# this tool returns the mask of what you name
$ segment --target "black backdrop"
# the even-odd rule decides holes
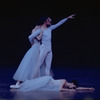
[[[54,66],[81,66],[88,67],[92,66],[92,67],[96,66],[99,67],[100,65],[100,36],[99,38],[100,30],[100,16],[99,12],[100,8],[99,3],[95,1],[78,1],[74,0],[72,1],[66,0],[61,2],[61,0],[56,1],[52,1],[48,0],[50,1],[29,1],[27,2],[23,1],[17,2],[19,1],[5,1],[0,3],[0,54],[0,66],[18,66],[20,62],[24,55],[30,47],[31,46],[28,40],[28,36],[31,34],[31,30],[33,29],[36,24],[37,20],[43,15],[47,15],[51,17],[53,21],[53,25],[54,24],[60,20],[74,13],[76,14],[76,16],[74,20],[69,20],[61,26],[55,30],[53,31],[52,40],[53,59],[52,64]]]

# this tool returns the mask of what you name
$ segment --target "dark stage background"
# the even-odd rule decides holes
[[[29,1],[27,2],[23,1],[17,2],[19,1],[11,1],[1,2],[0,5],[0,65],[1,67],[6,66],[18,66],[20,62],[24,55],[31,46],[28,40],[28,36],[31,34],[31,30],[33,29],[36,24],[37,20],[43,15],[47,15],[51,17],[53,21],[53,24],[57,23],[57,22],[66,17],[72,14],[76,14],[76,15],[75,19],[71,20],[69,20],[61,26],[55,30],[53,32],[52,39],[52,43],[53,57],[52,66],[63,67],[75,66],[84,67],[99,67],[100,65],[100,36],[99,38],[100,30],[100,7],[98,2],[94,1],[81,1],[74,0],[70,1],[65,0],[65,1],[60,0],[56,1],[37,1],[33,2]]]

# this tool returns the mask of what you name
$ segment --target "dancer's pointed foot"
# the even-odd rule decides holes
[[[14,89],[20,88],[20,85],[18,84],[14,84],[16,85],[10,85],[10,88],[16,88]]]

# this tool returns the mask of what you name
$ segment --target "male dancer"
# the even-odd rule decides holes
[[[31,39],[39,35],[37,34],[40,34],[41,30],[43,30],[42,43],[42,45],[40,47],[40,53],[38,61],[36,68],[36,70],[34,74],[36,74],[33,76],[37,77],[41,76],[39,75],[40,69],[40,67],[45,60],[46,67],[45,71],[45,75],[48,75],[46,76],[50,75],[50,71],[52,58],[52,53],[51,44],[51,40],[52,30],[56,29],[57,27],[61,25],[69,19],[73,19],[75,15],[75,14],[72,15],[68,16],[68,17],[63,19],[56,24],[55,25],[51,25],[51,24],[52,21],[50,17],[46,17],[44,21],[44,23],[41,28],[42,29],[39,29],[35,32],[29,36],[30,41],[33,40]]]

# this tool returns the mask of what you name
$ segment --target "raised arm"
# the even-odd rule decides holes
[[[68,18],[65,18],[63,19],[56,24],[50,26],[51,30],[53,30],[60,26],[61,25],[68,20],[66,19]]]
[[[50,26],[51,30],[52,30],[58,27],[64,23],[69,19],[73,19],[75,15],[74,13],[73,15],[71,15],[63,19],[57,23],[58,24],[52,25]]]
[[[31,44],[34,43],[32,42],[33,38],[37,37],[41,32],[41,29],[38,29],[30,35],[29,36],[28,38]]]

